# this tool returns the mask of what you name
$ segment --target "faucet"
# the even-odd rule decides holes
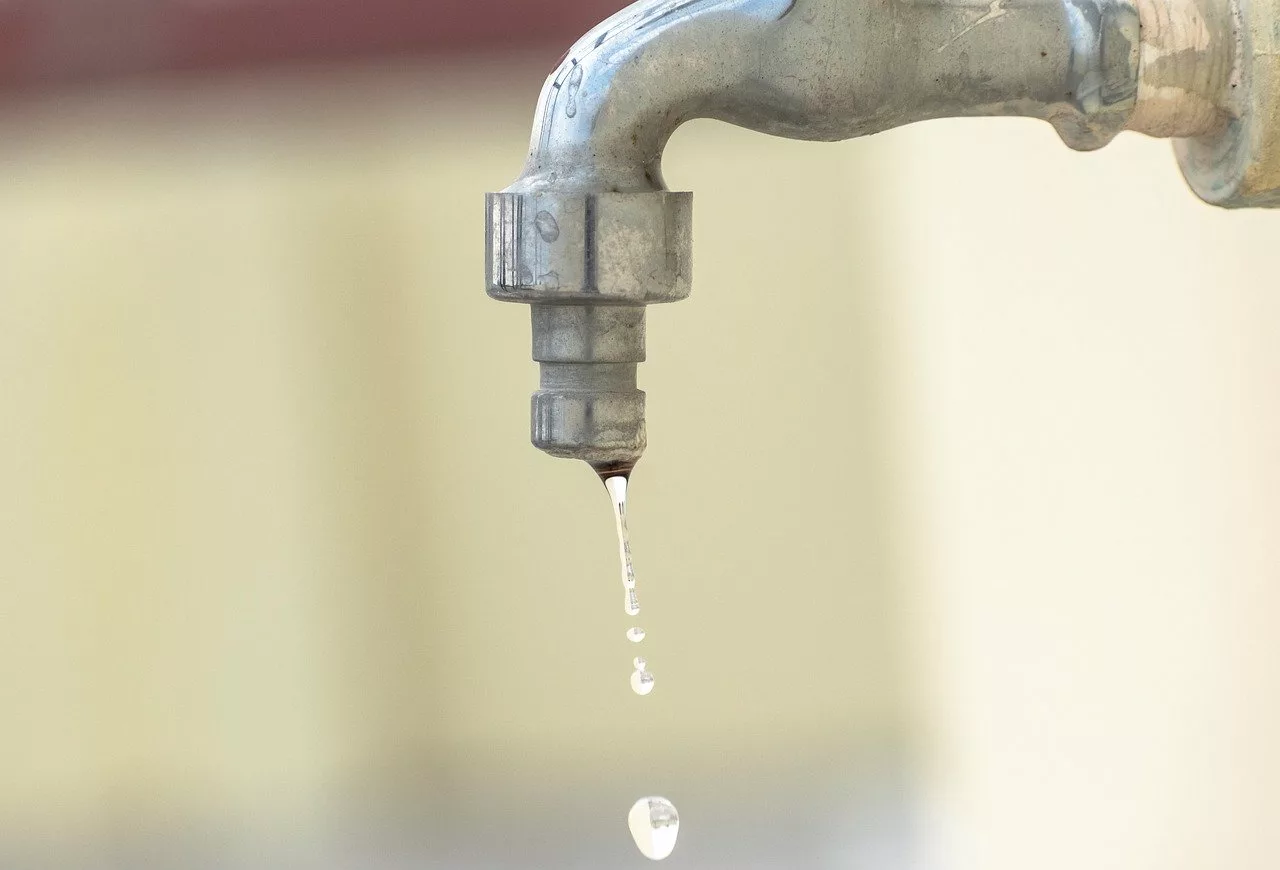
[[[1067,146],[1080,151],[1102,148],[1124,129],[1173,140],[1183,175],[1200,198],[1223,207],[1280,206],[1280,0],[642,0],[604,21],[575,44],[542,88],[527,162],[520,177],[504,191],[486,196],[487,293],[495,299],[531,305],[533,357],[540,365],[540,388],[531,399],[532,442],[553,456],[586,460],[603,476],[628,475],[646,448],[645,394],[637,388],[637,365],[645,359],[646,306],[685,299],[691,290],[692,194],[666,190],[661,169],[662,152],[676,128],[695,117],[716,119],[764,133],[803,140],[841,141],[928,119],[965,116],[1025,116],[1050,122]]]

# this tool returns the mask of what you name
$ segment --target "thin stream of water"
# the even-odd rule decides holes
[[[627,500],[628,478],[620,476],[607,478],[605,485],[610,494],[614,512],[615,524],[618,538],[619,552],[624,592],[624,610],[629,616],[639,615],[640,609],[636,588],[636,583],[627,524]]]
[[[663,797],[647,797],[636,802],[628,814],[628,827],[639,850],[649,859],[659,861],[668,857],[675,847],[679,829],[679,816],[673,804]],[[640,611],[627,522],[627,493],[629,481],[626,476],[619,475],[606,478],[605,483],[613,506],[624,594],[624,610],[630,616],[637,616]],[[634,670],[630,678],[630,684],[636,695],[645,696],[654,691],[654,677],[647,669],[647,660],[637,655],[633,660]],[[645,630],[634,625],[626,633],[627,639],[636,645],[645,639]]]

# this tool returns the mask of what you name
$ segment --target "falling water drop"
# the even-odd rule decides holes
[[[641,657],[636,657],[633,663],[636,670],[643,671],[646,669],[647,663],[645,659]]]
[[[656,861],[666,859],[672,852],[676,844],[679,828],[679,815],[673,804],[663,797],[647,797],[637,801],[628,813],[628,826],[638,848],[645,857]]]
[[[630,680],[631,686],[634,692],[638,695],[645,696],[651,693],[654,687],[654,678],[652,674],[644,670],[637,670],[632,673]]]
[[[633,643],[639,643],[645,639],[646,633],[644,629],[639,627],[632,627],[626,632],[627,639]]]

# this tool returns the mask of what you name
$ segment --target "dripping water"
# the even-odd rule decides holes
[[[636,802],[628,814],[628,827],[638,848],[647,858],[657,861],[667,858],[674,850],[679,830],[679,816],[673,804],[663,797],[647,797]],[[631,617],[640,613],[627,521],[627,498],[631,468],[614,467],[610,468],[598,467],[598,472],[609,494],[613,507],[624,596],[624,611]],[[637,655],[633,660],[633,671],[630,678],[631,689],[638,695],[645,696],[652,692],[655,684],[654,675],[647,670],[647,659]],[[646,631],[637,625],[627,629],[626,638],[636,645],[645,639]]]
[[[628,814],[628,827],[638,848],[645,857],[656,861],[666,859],[675,848],[679,830],[679,815],[673,804],[665,798],[655,796],[640,799],[633,806]]]
[[[626,476],[611,476],[605,480],[605,485],[610,495],[614,511],[615,527],[617,532],[622,581],[624,592],[624,610],[629,616],[639,615],[640,609],[636,588],[636,582],[627,523],[627,493],[629,481]]]

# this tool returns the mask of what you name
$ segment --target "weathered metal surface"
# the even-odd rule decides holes
[[[843,140],[930,118],[964,115],[1022,115],[1050,120],[1073,148],[1098,148],[1123,128],[1137,96],[1139,17],[1129,0],[930,0],[886,3],[873,0],[647,0],[608,19],[575,44],[544,86],[535,122],[529,161],[511,193],[662,191],[661,154],[674,129],[692,118],[711,117],[774,135],[813,140]]]
[[[1226,207],[1280,207],[1280,0],[1243,0],[1231,6],[1237,37],[1234,45],[1237,61],[1227,92],[1228,121],[1218,131],[1204,136],[1179,140],[1175,145],[1180,164],[1192,189],[1207,202]]]
[[[1225,204],[1264,204],[1277,177],[1276,29],[1264,33],[1280,0],[1263,0],[1243,17],[1251,27],[1242,50],[1232,0],[647,0],[606,20],[575,44],[543,87],[525,171],[505,192],[488,197],[488,286],[492,297],[534,305],[534,347],[543,357],[543,388],[534,399],[534,443],[551,453],[601,463],[634,464],[644,446],[643,394],[634,390],[636,316],[601,317],[600,306],[635,306],[681,299],[689,292],[690,195],[666,192],[660,164],[673,130],[692,118],[714,118],[773,135],[812,140],[841,140],[937,117],[1014,115],[1044,119],[1075,149],[1100,148],[1125,128],[1161,136],[1201,136],[1180,147],[1200,195]],[[594,307],[594,313],[569,311],[574,305]]]
[[[1128,128],[1159,137],[1186,137],[1217,133],[1229,123],[1232,113],[1232,93],[1238,86],[1240,68],[1236,47],[1237,17],[1229,0],[1137,0],[1142,27],[1138,99]]]
[[[487,196],[487,267],[489,295],[503,301],[558,304],[651,304],[685,299],[690,291],[692,207],[692,194],[653,190],[629,193],[564,191],[558,188],[534,192],[503,192]]]

